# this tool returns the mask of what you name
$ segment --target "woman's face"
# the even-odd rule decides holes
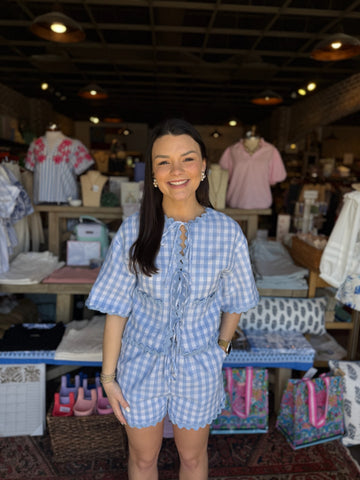
[[[152,152],[152,158],[153,176],[158,183],[158,187],[163,194],[165,201],[183,201],[196,198],[196,191],[200,183],[202,172],[205,172],[206,166],[206,162],[201,155],[200,147],[196,141],[190,136],[185,134],[179,135],[172,135],[168,134],[159,138],[154,142]]]

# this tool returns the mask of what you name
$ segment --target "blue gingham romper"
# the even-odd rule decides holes
[[[117,367],[117,380],[131,408],[130,412],[123,412],[130,427],[140,428],[156,425],[168,413],[171,422],[181,428],[197,429],[211,423],[221,411],[224,405],[224,393],[222,377],[222,365],[226,355],[217,343],[222,312],[244,312],[255,306],[259,298],[251,268],[246,239],[238,224],[231,218],[208,207],[204,214],[192,221],[185,223],[166,217],[160,249],[155,262],[159,272],[151,277],[142,274],[134,275],[129,269],[129,249],[137,237],[139,221],[138,213],[125,219],[114,238],[101,270],[86,302],[87,308],[128,318],[124,331],[120,356]],[[181,239],[181,225],[186,227],[186,239],[184,250]]]

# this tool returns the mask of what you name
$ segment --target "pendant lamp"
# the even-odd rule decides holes
[[[257,105],[276,105],[282,103],[283,101],[282,97],[278,94],[270,90],[265,90],[251,100],[251,102]]]
[[[81,25],[60,11],[55,10],[53,11],[36,17],[30,27],[30,30],[36,35],[41,38],[55,42],[66,43],[74,43],[79,42],[85,39],[85,33],[82,28]]]
[[[360,54],[360,42],[357,38],[341,33],[336,33],[318,43],[314,48],[310,55],[313,59],[321,61],[337,61],[351,58]]]
[[[109,98],[108,97],[108,95],[106,91],[98,85],[96,84],[90,84],[80,90],[78,94],[80,96],[83,98],[88,99],[92,99],[96,100]]]

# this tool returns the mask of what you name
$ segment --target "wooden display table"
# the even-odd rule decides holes
[[[35,212],[45,212],[48,216],[48,250],[60,258],[61,248],[62,236],[66,229],[66,219],[78,218],[84,215],[89,215],[105,221],[121,220],[122,216],[122,209],[119,207],[73,207],[66,205],[61,205],[42,204],[34,206]]]
[[[104,221],[122,220],[122,211],[121,207],[73,207],[66,205],[39,204],[34,207],[35,211],[40,213],[44,213],[48,215],[48,250],[58,257],[60,256],[62,239],[63,233],[66,232],[66,219],[74,218],[78,218],[84,215],[90,215]],[[258,227],[258,220],[260,215],[269,215],[272,213],[271,209],[260,209],[250,210],[227,208],[221,211],[237,221],[246,222],[246,226],[244,232],[249,242],[255,238]]]

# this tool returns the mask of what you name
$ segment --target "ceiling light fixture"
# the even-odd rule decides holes
[[[100,119],[96,116],[90,116],[89,120],[94,124],[98,124],[100,121]]]
[[[299,88],[297,92],[298,92],[299,95],[304,96],[307,94],[306,90],[303,88]]]
[[[318,43],[314,48],[310,55],[313,59],[321,61],[336,61],[351,58],[360,54],[360,41],[355,37],[341,33],[336,33]]]
[[[122,131],[122,135],[123,135],[127,136],[132,134],[132,131],[127,127]]]
[[[78,95],[86,99],[95,99],[95,100],[108,98],[108,95],[105,90],[100,87],[99,85],[95,84],[90,84],[85,87],[79,91]]]
[[[44,82],[41,84],[41,89],[43,90],[47,90],[49,87],[48,83]]]
[[[232,127],[238,126],[237,125],[238,123],[236,119],[233,119],[229,120],[228,125]]]
[[[217,138],[218,138],[222,135],[219,131],[215,129],[214,131],[210,133],[210,136],[216,139]]]
[[[55,42],[66,43],[74,43],[79,42],[85,39],[85,33],[80,24],[60,11],[58,6],[54,6],[54,11],[41,15],[35,18],[30,27],[30,30],[36,35],[41,38]]]
[[[123,121],[123,119],[119,117],[105,117],[103,120],[104,123],[122,123]]]
[[[306,85],[308,86],[306,87],[308,91],[314,91],[316,89],[317,85],[315,82],[310,82]]]
[[[127,136],[131,135],[133,132],[130,128],[126,127],[124,128],[120,128],[118,131],[118,135],[122,135]]]
[[[276,105],[282,103],[283,101],[282,97],[278,94],[270,90],[265,90],[251,100],[251,102],[257,105]]]

